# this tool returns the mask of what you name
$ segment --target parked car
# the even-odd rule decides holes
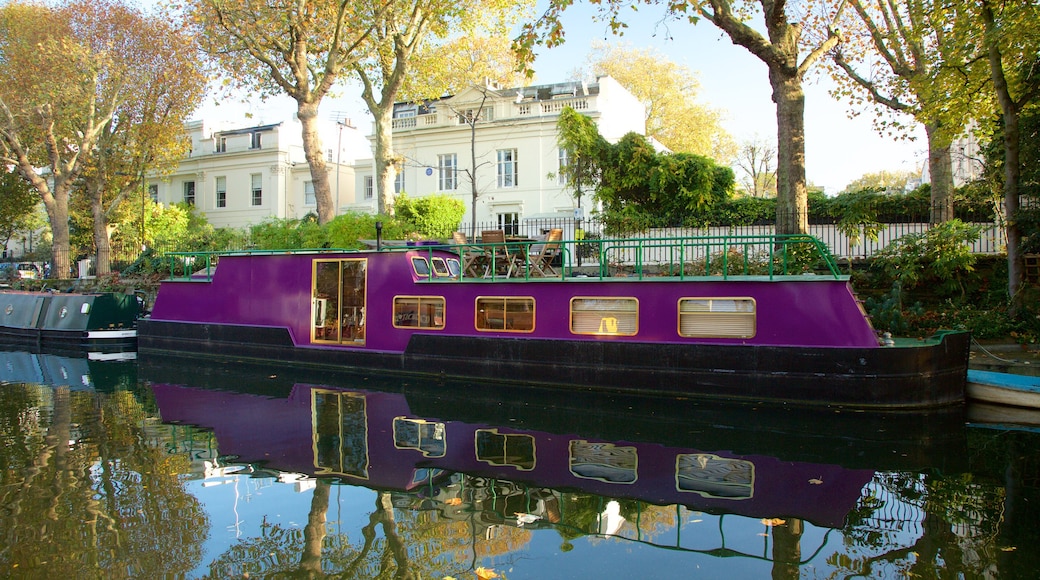
[[[35,264],[28,262],[17,263],[13,262],[0,263],[0,278],[17,279],[35,279],[40,277],[40,273],[39,269]]]

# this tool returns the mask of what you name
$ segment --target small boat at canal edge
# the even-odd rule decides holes
[[[967,394],[970,399],[1010,406],[1040,409],[1040,376],[1035,376],[970,369],[967,373]]]
[[[93,293],[80,293],[36,292],[5,290],[0,292],[0,340],[6,344],[48,349],[94,350],[118,351],[135,349],[137,337],[136,323],[141,311],[137,297],[129,294],[105,292]]]
[[[138,321],[140,351],[177,352],[321,366],[552,385],[564,388],[772,403],[874,409],[927,408],[963,402],[970,338],[967,332],[947,332],[926,340],[896,341],[880,339],[851,288],[825,247],[811,235],[560,241],[525,241],[456,245],[421,245],[383,250],[248,251],[223,254],[172,254],[172,277],[162,282],[150,316]],[[577,251],[590,251],[598,254],[599,272],[578,272],[566,266]],[[651,264],[654,254],[667,258]]]

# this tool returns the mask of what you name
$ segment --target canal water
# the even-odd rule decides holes
[[[116,361],[2,351],[0,368],[0,576],[18,578],[443,578],[766,578],[901,577],[1032,578],[1040,568],[1040,434],[1027,427],[1038,419],[996,408],[964,407],[929,413],[861,413],[627,397],[517,386],[344,374],[161,357]]]

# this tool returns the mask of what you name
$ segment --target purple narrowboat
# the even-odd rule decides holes
[[[567,388],[785,404],[884,409],[933,407],[961,403],[964,399],[970,336],[954,331],[927,340],[895,341],[878,337],[845,276],[840,274],[825,247],[809,235],[748,237],[573,241],[515,241],[462,245],[428,245],[365,251],[266,251],[172,256],[175,267],[189,273],[163,280],[150,316],[139,321],[139,347],[142,352],[174,351],[301,364],[549,385]],[[576,252],[589,253],[589,245],[599,269],[572,269]]]

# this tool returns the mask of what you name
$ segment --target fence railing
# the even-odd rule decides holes
[[[534,239],[555,228],[563,229],[563,240],[587,242],[575,245],[574,251],[566,253],[569,267],[599,267],[598,252],[590,251],[597,240],[612,236],[604,236],[604,223],[594,219],[577,220],[569,217],[523,219],[518,222],[503,224],[492,222],[462,223],[459,230],[471,241],[478,242],[484,230],[505,230],[506,235]],[[862,227],[856,235],[841,231],[836,224],[809,223],[808,233],[820,240],[834,258],[841,260],[865,259],[870,257],[907,234],[925,234],[932,226],[928,223],[896,223],[884,224],[877,233],[876,239],[866,236]],[[3,262],[34,263],[41,278],[75,278],[99,275],[99,265],[107,263],[109,272],[124,272],[142,257],[141,246],[115,243],[106,256],[95,254],[87,257],[81,254],[68,256],[69,272],[64,276],[51,270],[52,255],[9,257]],[[775,226],[771,224],[735,226],[655,228],[627,237],[648,240],[658,239],[775,236]],[[993,223],[982,223],[983,233],[971,246],[971,252],[979,254],[996,254],[1006,250],[1006,235],[1003,227]],[[644,243],[638,260],[645,263],[668,262],[669,244]],[[150,248],[150,254],[159,255],[185,250],[177,247]],[[638,259],[618,258],[618,262],[634,263]],[[247,248],[227,248],[227,250],[241,250]]]

